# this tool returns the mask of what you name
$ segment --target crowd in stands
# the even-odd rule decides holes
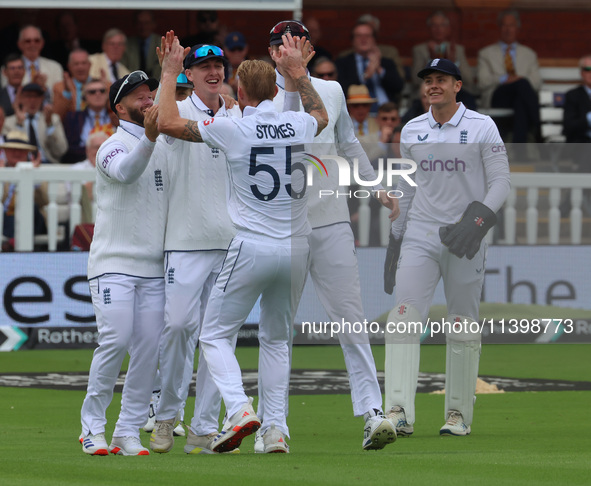
[[[450,20],[443,10],[434,12],[426,20],[425,41],[412,47],[412,63],[405,67],[396,46],[380,44],[380,20],[371,14],[362,15],[351,28],[351,48],[341,53],[332,53],[322,45],[322,27],[316,18],[305,19],[316,54],[308,66],[312,76],[340,82],[346,97],[347,105],[357,136],[375,165],[380,158],[396,155],[393,147],[405,122],[429,110],[417,73],[432,59],[445,58],[453,61],[462,71],[463,87],[457,98],[469,108],[484,111],[501,108],[511,110],[510,122],[498,127],[507,142],[541,142],[539,94],[541,79],[536,51],[518,42],[521,20],[517,11],[507,9],[498,16],[499,41],[478,51],[476,66],[469,65],[464,47],[454,41]],[[56,17],[57,39],[50,41],[45,33],[34,24],[23,25],[17,33],[12,26],[0,33],[0,38],[4,38],[0,94],[0,147],[0,167],[9,165],[5,140],[19,131],[25,134],[29,145],[37,148],[26,156],[41,163],[64,164],[94,163],[88,154],[88,142],[96,132],[108,136],[116,130],[117,120],[108,104],[108,89],[114,81],[135,70],[143,70],[151,77],[159,78],[161,69],[156,51],[161,37],[153,11],[139,11],[134,15],[133,36],[129,37],[119,28],[107,28],[101,42],[83,38],[74,14],[64,11]],[[197,15],[197,31],[181,40],[184,46],[206,43],[222,46],[229,61],[225,74],[225,92],[233,97],[236,90],[236,70],[242,61],[249,58],[249,43],[244,34],[221,25],[216,11],[199,11]],[[591,142],[591,56],[584,56],[580,62],[582,85],[566,94],[564,106],[564,134],[568,142]],[[5,216],[15,204],[6,198],[15,196],[5,189],[2,196]],[[589,171],[586,159],[578,160],[579,171]],[[6,229],[5,217],[4,237],[13,236]]]

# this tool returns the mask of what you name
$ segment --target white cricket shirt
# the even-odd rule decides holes
[[[169,251],[226,250],[234,234],[234,229],[227,210],[228,179],[225,167],[225,154],[218,148],[211,148],[202,143],[195,143],[169,137],[159,137],[157,156],[166,158],[165,167],[171,189],[168,195],[169,203],[164,250]],[[206,106],[194,92],[189,98],[177,103],[180,116],[189,120],[200,121],[210,118]],[[237,106],[228,111],[223,103],[214,117],[242,116]]]
[[[328,124],[320,134],[314,138],[314,142],[310,147],[310,151],[316,156],[321,157],[327,168],[327,174],[321,174],[313,169],[313,183],[308,192],[309,219],[313,229],[341,222],[351,222],[347,202],[347,197],[342,195],[349,192],[351,188],[339,186],[339,168],[335,161],[321,156],[328,155],[338,155],[345,158],[350,165],[355,158],[358,162],[358,170],[361,180],[372,181],[376,179],[375,172],[360,143],[355,136],[353,125],[347,110],[346,100],[340,84],[335,81],[329,81],[311,77],[310,81],[322,100],[328,113]],[[282,111],[284,107],[285,93],[285,79],[276,69],[276,83],[279,89],[273,101],[278,111]],[[368,190],[384,189],[379,182],[372,187],[368,186]],[[303,110],[301,100],[295,110]]]
[[[442,224],[452,224],[458,222],[468,205],[473,201],[480,201],[495,212],[499,210],[509,193],[510,185],[509,167],[505,146],[496,126],[490,117],[465,108],[460,102],[452,119],[441,126],[433,118],[431,111],[409,121],[401,131],[401,157],[415,160],[418,169],[411,177],[418,186],[413,187],[400,178],[397,189],[405,193],[400,200],[401,215],[393,224],[393,235],[400,236],[406,219]]]
[[[122,120],[115,134],[102,144],[97,154],[96,165],[97,172],[95,196],[97,211],[93,240],[91,244],[88,262],[88,278],[91,279],[107,273],[115,273],[150,278],[163,278],[163,249],[167,192],[162,175],[162,169],[152,154],[156,143],[149,140],[145,135],[144,127]]]
[[[228,209],[231,218],[237,229],[282,239],[294,236],[305,236],[311,232],[307,217],[305,176],[306,168],[304,143],[312,142],[317,129],[317,121],[307,113],[291,112],[278,113],[271,100],[265,100],[256,107],[245,107],[242,118],[212,118],[199,122],[198,127],[204,141],[212,148],[217,147],[225,152],[230,182]]]

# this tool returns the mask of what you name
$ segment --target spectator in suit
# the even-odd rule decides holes
[[[54,92],[53,97],[54,103],[54,111],[64,120],[68,112],[79,111],[85,109],[85,103],[82,92],[84,85],[90,78],[89,74],[91,65],[88,52],[83,49],[75,49],[69,54],[68,71],[64,71],[64,79],[54,85]]]
[[[354,126],[354,134],[358,137],[374,133],[378,131],[378,126],[374,117],[370,116],[371,107],[376,102],[375,98],[371,97],[366,86],[362,84],[360,85],[353,85],[349,86],[346,99],[348,111]]]
[[[6,57],[2,70],[2,73],[7,81],[6,85],[0,91],[0,105],[4,110],[5,116],[10,116],[14,114],[14,110],[13,106],[19,89],[22,85],[25,73],[24,61],[22,59],[18,54],[11,54]]]
[[[365,22],[361,23],[358,22],[353,29],[352,36],[353,52],[347,56],[337,59],[338,80],[344,91],[348,92],[349,86],[362,84],[366,86],[371,97],[377,100],[372,107],[372,111],[376,113],[378,104],[382,104],[388,101],[396,101],[403,87],[404,83],[398,72],[396,64],[390,59],[382,56],[376,41],[376,33],[373,24]]]
[[[224,53],[228,60],[229,61],[226,66],[225,78],[225,82],[231,86],[235,93],[237,90],[237,82],[236,73],[241,62],[247,59],[248,51],[248,45],[244,36],[241,32],[231,32],[225,37],[224,44]]]
[[[18,130],[13,130],[8,132],[3,143],[0,146],[4,153],[6,158],[5,163],[6,167],[15,167],[18,162],[27,161],[33,161],[37,167],[41,161],[35,145],[30,144],[26,134]],[[2,245],[2,251],[12,251],[14,247],[15,219],[15,208],[17,201],[17,184],[5,183],[4,188],[2,202],[2,208],[4,215],[2,234],[6,239]],[[47,233],[45,221],[40,209],[48,203],[47,191],[45,185],[40,185],[35,188],[34,199],[34,234],[43,234]]]
[[[582,85],[567,92],[565,96],[563,119],[563,132],[566,137],[567,142],[577,144],[570,147],[570,154],[576,164],[579,172],[591,172],[591,148],[585,144],[591,143],[591,54],[583,56],[579,61],[581,71]],[[584,207],[587,213],[589,213],[590,202],[589,191],[585,191],[584,200]],[[564,213],[570,211],[570,200],[568,200],[560,206]]]
[[[63,75],[63,70],[60,64],[53,60],[41,56],[41,52],[45,44],[41,31],[38,27],[31,25],[23,27],[20,31],[18,41],[18,47],[22,54],[25,68],[24,84],[33,83],[46,87],[46,92],[50,95],[54,84],[62,79]]]
[[[412,50],[412,69],[411,78],[417,93],[420,95],[420,88],[423,81],[416,75],[431,60],[437,58],[443,58],[448,59],[455,63],[461,70],[463,83],[461,91],[456,96],[457,101],[462,101],[469,109],[476,110],[476,102],[474,96],[476,88],[473,76],[473,70],[469,65],[466,56],[464,47],[450,39],[451,35],[451,25],[450,20],[443,11],[436,11],[429,16],[427,20],[427,25],[430,37],[428,41],[414,46]]]
[[[68,144],[68,149],[62,158],[62,163],[73,163],[81,161],[85,158],[86,152],[86,143],[90,134],[96,132],[101,131],[106,133],[110,136],[114,132],[114,128],[112,119],[107,108],[108,98],[107,88],[104,82],[98,79],[92,79],[84,85],[83,92],[83,97],[86,102],[86,106],[84,110],[67,113],[64,123],[64,128]]]
[[[53,59],[60,63],[64,70],[68,69],[69,57],[72,52],[76,50],[81,49],[94,53],[100,50],[100,41],[96,41],[80,38],[78,26],[79,24],[73,13],[63,9],[56,18],[56,30],[59,38],[50,44]]]
[[[161,36],[155,33],[157,25],[153,12],[146,10],[136,12],[135,21],[137,36],[127,39],[125,52],[121,61],[126,66],[132,71],[141,70],[149,75],[147,76],[160,79],[161,69],[155,48],[160,46]]]
[[[398,49],[392,45],[378,44],[378,48],[382,56],[383,57],[391,59],[397,67],[401,79],[406,80],[408,77],[401,58]],[[380,21],[377,17],[370,14],[364,14],[357,19],[357,23],[367,23],[371,25],[375,31],[376,39],[379,35],[380,27]],[[338,58],[346,56],[353,52],[353,49],[348,49],[339,53]]]
[[[311,75],[315,77],[320,79],[337,81],[338,77],[337,69],[335,63],[327,57],[320,57],[313,66],[311,70]]]
[[[102,48],[102,52],[90,56],[91,67],[89,73],[90,77],[97,79],[107,79],[111,84],[118,79],[130,73],[129,69],[121,62],[123,56],[125,52],[127,40],[125,34],[119,29],[113,28],[106,31],[103,37]]]
[[[7,118],[4,130],[8,132],[18,129],[28,135],[30,144],[37,146],[41,154],[41,162],[46,163],[59,163],[62,156],[67,150],[67,142],[60,117],[54,113],[51,104],[44,104],[44,97],[45,89],[41,86],[34,83],[24,85],[14,104],[15,114]]]
[[[503,11],[499,16],[500,38],[499,42],[479,50],[477,71],[478,83],[481,93],[481,103],[483,107],[510,108],[514,109],[513,136],[512,142],[523,143],[527,141],[528,132],[533,129],[538,140],[540,121],[538,96],[537,92],[541,86],[541,78],[539,70],[537,55],[533,50],[517,42],[518,35],[521,24],[518,12],[513,10]]]
[[[579,64],[581,71],[582,85],[567,92],[565,96],[563,124],[564,125],[563,132],[566,137],[568,143],[591,143],[591,55],[586,55],[579,60]]]

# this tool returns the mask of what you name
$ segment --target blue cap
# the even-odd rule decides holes
[[[462,80],[461,73],[459,69],[456,64],[451,61],[447,59],[437,58],[430,61],[425,68],[418,72],[418,77],[422,79],[433,72],[441,72],[450,75],[454,77],[458,80]]]
[[[241,32],[232,32],[225,37],[224,45],[228,50],[239,49],[244,49],[247,44],[246,40],[244,36]]]

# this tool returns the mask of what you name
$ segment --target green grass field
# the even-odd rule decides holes
[[[243,441],[240,455],[190,456],[183,453],[184,438],[178,439],[172,453],[145,457],[90,457],[82,453],[77,439],[80,429],[79,412],[85,392],[6,388],[0,388],[0,485],[129,484],[329,484],[342,485],[391,484],[514,484],[518,485],[557,484],[589,484],[591,480],[591,459],[589,452],[591,392],[518,392],[478,396],[472,433],[470,437],[439,437],[438,431],[443,422],[443,395],[417,395],[417,418],[414,435],[376,452],[361,451],[363,420],[353,417],[349,395],[293,395],[290,400],[291,455],[254,455],[252,436]],[[489,345],[484,347],[479,374],[521,378],[540,378],[591,381],[591,344],[549,344],[545,345]],[[91,360],[90,350],[70,351],[26,351],[0,354],[0,373],[63,371],[87,371]],[[312,346],[294,348],[294,368],[343,369],[344,365],[340,348],[333,346]],[[421,371],[444,372],[445,346],[426,345],[421,348]],[[256,369],[258,352],[253,348],[238,348],[238,357],[244,369]],[[121,395],[116,394],[108,413],[107,440],[113,430]],[[374,352],[378,369],[383,369],[384,348],[376,345]],[[190,398],[186,416],[190,419],[194,401]],[[147,446],[148,434],[142,433],[143,443]]]

